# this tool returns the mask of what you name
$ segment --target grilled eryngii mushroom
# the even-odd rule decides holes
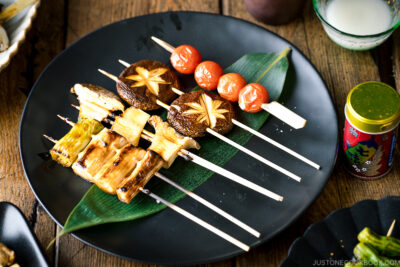
[[[117,194],[120,201],[128,203],[140,192],[139,188],[143,188],[152,177],[157,172],[163,167],[165,163],[161,157],[156,153],[150,150],[148,150],[144,156],[137,164],[135,169],[128,178],[124,179],[117,190]]]
[[[121,182],[129,176],[135,168],[140,160],[142,160],[146,153],[146,150],[142,149],[143,148],[133,146],[132,144],[128,144],[118,151],[114,157],[100,170],[94,178],[94,181],[99,188],[104,191],[110,194],[116,194],[116,191]]]
[[[87,146],[93,136],[99,132],[104,128],[100,122],[80,116],[77,123],[75,123],[68,133],[58,141],[56,143],[50,151],[51,156],[53,160],[66,167],[70,167],[75,161],[81,151]]]
[[[80,103],[80,109],[82,115],[95,120],[102,121],[114,112],[118,111],[122,112],[125,108],[124,105],[119,97],[110,91],[103,88],[99,86],[91,84],[81,84],[77,83],[71,88],[71,92],[76,94]]]
[[[191,137],[201,137],[206,135],[206,129],[209,128],[221,134],[225,134],[231,130],[233,126],[232,119],[235,118],[235,111],[233,106],[229,101],[225,100],[218,95],[200,90],[183,94],[171,103],[168,115],[168,120],[172,127],[183,135]]]
[[[113,130],[126,138],[128,142],[136,146],[138,145],[142,132],[150,116],[150,115],[143,111],[135,108],[131,107],[126,109],[124,113],[117,117],[116,117],[114,122],[112,126],[112,130]]]
[[[149,149],[157,153],[163,158],[166,163],[164,167],[169,168],[172,164],[178,155],[178,152],[182,149],[192,149],[190,148],[200,149],[200,145],[192,138],[183,136],[174,130],[168,123],[163,121],[159,116],[153,116],[149,119],[149,123],[155,128],[155,134],[153,138],[152,143]]]
[[[161,108],[156,102],[157,99],[165,103],[170,103],[174,98],[176,94],[172,91],[172,87],[179,88],[179,83],[176,75],[168,66],[161,62],[150,60],[142,60],[131,65],[122,72],[119,77],[119,81],[117,84],[118,95],[129,104],[136,108],[144,110],[155,110]]]
[[[82,152],[78,155],[78,159],[72,164],[72,168],[74,172],[78,175],[91,182],[93,182],[93,177],[103,168],[104,164],[108,162],[117,152],[118,149],[120,149],[127,144],[127,140],[120,135],[113,131],[105,128],[101,132],[94,136],[90,142]]]

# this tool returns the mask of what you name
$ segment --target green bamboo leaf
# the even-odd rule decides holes
[[[163,204],[158,204],[147,196],[140,194],[129,204],[122,203],[114,196],[105,193],[94,185],[88,191],[70,214],[60,235],[100,224],[132,220],[152,214],[165,208]],[[290,47],[279,53],[261,53],[247,54],[226,69],[225,72],[235,72],[241,74],[249,82],[258,82],[262,84],[268,89],[271,100],[277,100],[282,92],[289,64],[287,57]],[[168,177],[189,190],[193,190],[212,176],[212,172],[193,163],[178,158],[170,169],[161,171]],[[197,139],[202,148],[196,153],[201,157],[221,166],[228,162],[239,151],[214,137],[205,137]],[[153,192],[173,203],[184,197],[183,193],[156,179],[152,179],[147,186]],[[254,129],[259,129],[267,119],[268,113],[263,111],[255,114],[244,112],[237,108],[239,120]],[[237,126],[226,137],[242,145],[246,144],[253,135],[242,130]]]

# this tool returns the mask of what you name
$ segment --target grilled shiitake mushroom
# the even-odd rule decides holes
[[[120,80],[117,84],[117,89],[120,96],[123,99],[129,104],[136,108],[144,110],[155,110],[161,108],[156,102],[157,99],[165,103],[170,103],[174,98],[176,94],[172,91],[172,87],[179,89],[179,83],[176,75],[168,66],[161,62],[150,60],[142,60],[131,65],[122,72],[119,77]]]
[[[234,108],[230,102],[225,100],[218,95],[200,90],[184,94],[171,103],[170,109],[168,113],[168,120],[172,127],[183,135],[191,137],[201,137],[206,135],[206,129],[209,128],[221,134],[225,134],[231,130],[233,126],[232,119],[236,116]]]

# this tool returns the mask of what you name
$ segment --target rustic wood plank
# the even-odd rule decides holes
[[[181,10],[220,13],[219,1],[207,0],[200,1],[196,0],[187,1],[183,0],[153,1],[141,0],[142,1],[128,0],[111,1],[105,0],[96,0],[84,1],[70,0],[68,10],[68,20],[66,45],[68,45],[72,42],[86,34],[100,27],[126,18],[158,12]],[[65,236],[60,239],[59,244],[60,251],[59,266],[132,266],[151,266],[117,258],[90,247],[70,236]],[[233,266],[233,261],[229,260],[218,263],[204,266],[219,266],[224,267],[229,266]]]
[[[20,117],[26,98],[23,92],[27,93],[38,75],[54,56],[62,50],[64,46],[64,0],[57,0],[55,1],[42,1],[36,17],[24,43],[11,63],[0,75],[0,125],[0,177],[0,200],[10,201],[20,207],[23,212],[26,216],[31,226],[36,234],[41,245],[45,247],[55,235],[55,224],[45,212],[41,209],[24,177],[18,149],[18,132]],[[54,263],[54,247],[52,249],[45,251],[46,256],[50,263]],[[51,25],[47,21],[52,21]]]
[[[146,0],[135,1],[129,0],[103,1],[97,1],[93,0],[87,1],[81,1],[73,0],[69,2],[68,15],[69,19],[67,31],[67,45],[86,34],[102,26],[124,19],[136,16],[159,12],[174,11],[180,10],[189,11],[198,11],[214,13],[219,13],[219,6],[218,1],[208,0],[203,0],[199,1],[193,0],[188,1],[182,0],[176,0],[160,1],[154,0],[150,1]]]

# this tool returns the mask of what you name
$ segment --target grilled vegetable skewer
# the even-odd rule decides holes
[[[298,182],[302,181],[300,177],[292,173],[264,158],[244,147],[236,143],[225,137],[209,127],[204,130],[208,133],[216,137],[243,152],[258,160],[266,165],[271,167],[276,170],[284,174]],[[218,109],[218,104],[214,103],[214,104],[205,104],[214,101],[212,99],[208,100],[212,97],[207,97],[207,93],[205,92],[201,95],[197,95],[198,99],[206,99],[202,102],[206,103],[201,105],[197,103],[193,103],[194,105],[203,106],[200,108],[209,110],[210,109]],[[122,82],[119,79],[119,78],[103,70],[99,69],[99,72],[113,80],[118,83]],[[157,104],[161,105],[164,108],[170,111],[174,104],[179,98],[169,106],[161,101],[157,100]],[[206,110],[204,116],[208,118],[208,113]],[[212,126],[213,120],[209,120],[210,126]],[[221,110],[218,112],[225,112],[225,109]],[[227,127],[222,127],[223,130],[226,130]],[[179,112],[178,108],[173,108]],[[196,93],[195,91],[191,93]],[[170,119],[170,114],[168,116]],[[213,106],[216,105],[217,107]]]
[[[219,166],[196,155],[185,149],[180,149],[178,155],[186,160],[190,161],[214,172],[244,186],[273,199],[277,201],[283,201],[283,197],[254,183],[235,174]],[[150,132],[144,129],[143,128],[143,132],[140,137],[149,141],[152,142],[154,135]],[[77,109],[79,110],[79,107],[72,105]],[[69,121],[68,120],[64,118],[65,121]]]
[[[186,217],[202,226],[223,238],[242,249],[248,252],[249,247],[243,243],[225,233],[209,224],[197,217],[191,214],[171,203],[152,193],[147,189],[143,189],[143,187],[139,187],[138,191],[142,192],[159,201]],[[226,218],[230,220],[252,234],[258,237],[260,236],[260,233],[245,224],[223,211],[216,207],[212,204],[200,197],[189,191],[191,193],[191,197],[197,200],[201,200],[200,202],[210,208],[215,207],[213,210],[222,215],[228,215]],[[158,177],[181,190],[184,189],[166,177],[158,173],[155,173]],[[68,121],[70,126],[75,126],[72,122],[68,120],[63,118],[64,121]],[[57,141],[51,138],[50,141]]]
[[[232,123],[237,126],[243,129],[244,130],[249,132],[269,143],[281,149],[287,153],[297,158],[318,170],[322,167],[321,166],[303,156],[289,148],[277,142],[263,134],[255,130],[235,119],[232,119]],[[182,95],[185,93],[180,90],[176,88],[172,87],[172,91],[176,94],[178,95]],[[117,61],[126,67],[129,67],[131,64],[123,60],[120,59]]]
[[[233,118],[231,120],[233,124],[243,129],[244,130],[249,132],[267,142],[277,147],[291,155],[299,159],[313,167],[317,169],[320,169],[320,165],[317,164],[296,152],[291,149],[286,147],[270,138],[253,129]],[[182,95],[185,93],[180,90],[176,88],[172,87],[172,91],[178,95]],[[118,61],[123,65],[126,67],[130,67],[128,66],[132,65],[120,59]]]
[[[85,151],[90,150],[90,153],[86,154],[85,161],[84,163],[81,158],[73,164],[73,169],[76,174],[91,182],[99,182],[100,179],[96,177],[107,175],[108,169],[103,167],[101,171],[96,174],[94,180],[92,175],[88,174],[92,168],[93,174],[111,159],[117,152],[110,155],[110,153],[104,153],[100,154],[95,151],[98,143],[97,140],[101,142],[107,142],[114,149],[122,149],[128,143],[120,140],[124,139],[121,135],[119,140],[114,137],[114,141],[110,141],[110,137],[106,139],[101,137],[106,135],[117,136],[118,134],[105,129],[104,131],[99,133],[99,137],[95,136],[91,143],[90,142]],[[196,200],[232,222],[253,235],[260,238],[260,233],[237,219],[208,201],[201,197],[177,184],[160,173],[156,172],[155,176],[168,183],[179,190],[183,192],[190,197]],[[56,116],[71,126],[74,127],[75,123],[64,117],[59,115]],[[105,191],[108,193],[113,193],[110,187],[105,187]],[[91,161],[98,165],[94,169],[92,165],[86,164]],[[151,142],[154,140],[154,134],[152,138],[145,138]],[[103,190],[104,186],[98,186]],[[95,154],[91,156],[87,157],[87,155]],[[94,157],[99,157],[96,161]],[[109,179],[101,179],[105,181]],[[113,167],[115,162],[114,161],[112,165]],[[83,164],[86,168],[82,167]],[[117,144],[117,147],[114,145]]]
[[[296,129],[299,129],[304,127],[306,123],[306,120],[287,108],[275,101],[270,102],[272,103],[266,103],[262,104],[260,108],[264,109],[265,110],[274,116]],[[174,47],[162,40],[156,37],[152,36],[151,35],[151,39],[166,50],[171,53],[174,53],[175,49],[175,47]],[[255,93],[251,93],[252,95]]]

